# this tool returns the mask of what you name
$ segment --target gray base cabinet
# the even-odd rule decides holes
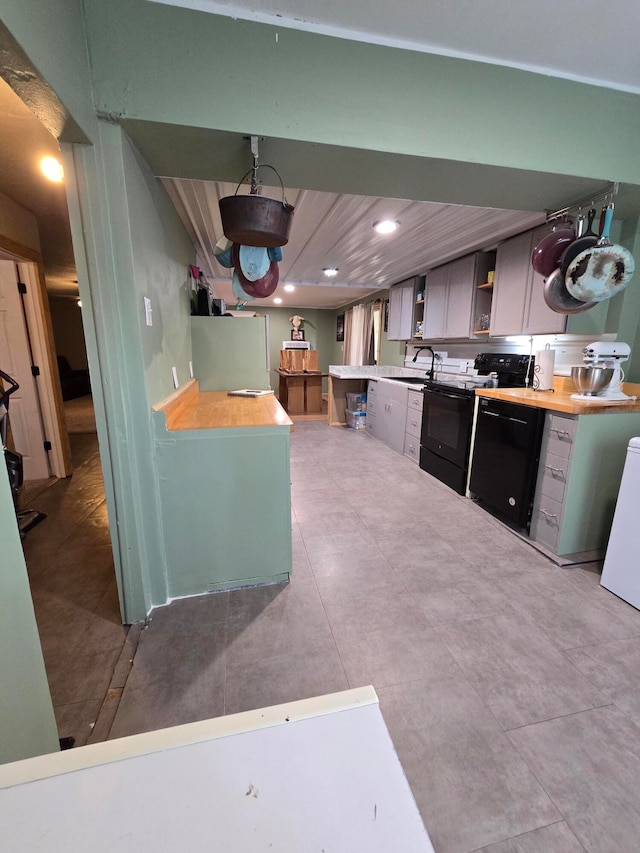
[[[573,416],[548,411],[546,416],[531,527],[530,538],[555,554],[562,557],[583,552],[603,552],[606,548],[629,439],[640,433],[640,413],[618,411],[614,413]]]
[[[374,437],[379,439],[401,454],[404,450],[407,413],[407,398],[408,390],[406,386],[370,380],[368,386],[366,427],[368,432]]]
[[[422,419],[423,397],[423,393],[409,390],[408,392],[405,435],[404,450],[404,454],[415,462],[419,464],[420,446],[420,439]]]

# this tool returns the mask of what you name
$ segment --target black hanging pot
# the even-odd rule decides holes
[[[292,222],[294,207],[287,202],[284,196],[284,186],[279,174],[272,166],[264,165],[255,168],[270,168],[275,172],[282,186],[282,201],[257,195],[255,181],[252,184],[252,193],[244,196],[237,195],[239,188],[248,175],[255,170],[251,169],[242,177],[234,195],[220,199],[219,205],[224,235],[234,243],[247,246],[271,248],[287,245]]]

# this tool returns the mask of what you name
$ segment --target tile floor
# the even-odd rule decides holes
[[[93,738],[114,737],[371,683],[376,688],[385,718],[437,853],[636,852],[640,849],[640,613],[599,586],[598,564],[559,568],[475,507],[363,432],[334,428],[317,421],[296,424],[292,445],[294,573],[290,584],[204,595],[156,609],[140,635],[132,669],[124,682],[132,650],[123,645],[125,633],[113,620],[113,578],[100,563],[88,571],[100,581],[90,599],[79,587],[72,600],[36,605],[49,621],[51,637],[43,640],[60,719],[86,719],[74,705],[104,703]],[[104,510],[89,502],[79,531],[70,536],[79,549]],[[58,617],[73,620],[72,660],[55,632]],[[90,698],[72,694],[82,678],[95,684]],[[111,713],[104,710],[106,685],[115,693]],[[88,617],[102,612],[111,614],[98,624]],[[52,590],[63,566],[58,562],[50,584]],[[105,674],[115,665],[115,685]]]

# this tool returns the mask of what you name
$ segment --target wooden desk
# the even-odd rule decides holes
[[[279,384],[279,401],[289,415],[317,413],[322,412],[322,379],[329,374],[320,372],[294,373],[279,369],[277,371],[280,377]]]

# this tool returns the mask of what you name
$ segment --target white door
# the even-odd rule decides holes
[[[47,454],[44,448],[45,437],[43,431],[36,386],[31,370],[32,365],[17,276],[16,263],[3,259],[0,263],[0,369],[11,376],[19,383],[20,387],[10,398],[10,424],[15,448],[23,457],[25,480],[44,479],[50,476]]]

